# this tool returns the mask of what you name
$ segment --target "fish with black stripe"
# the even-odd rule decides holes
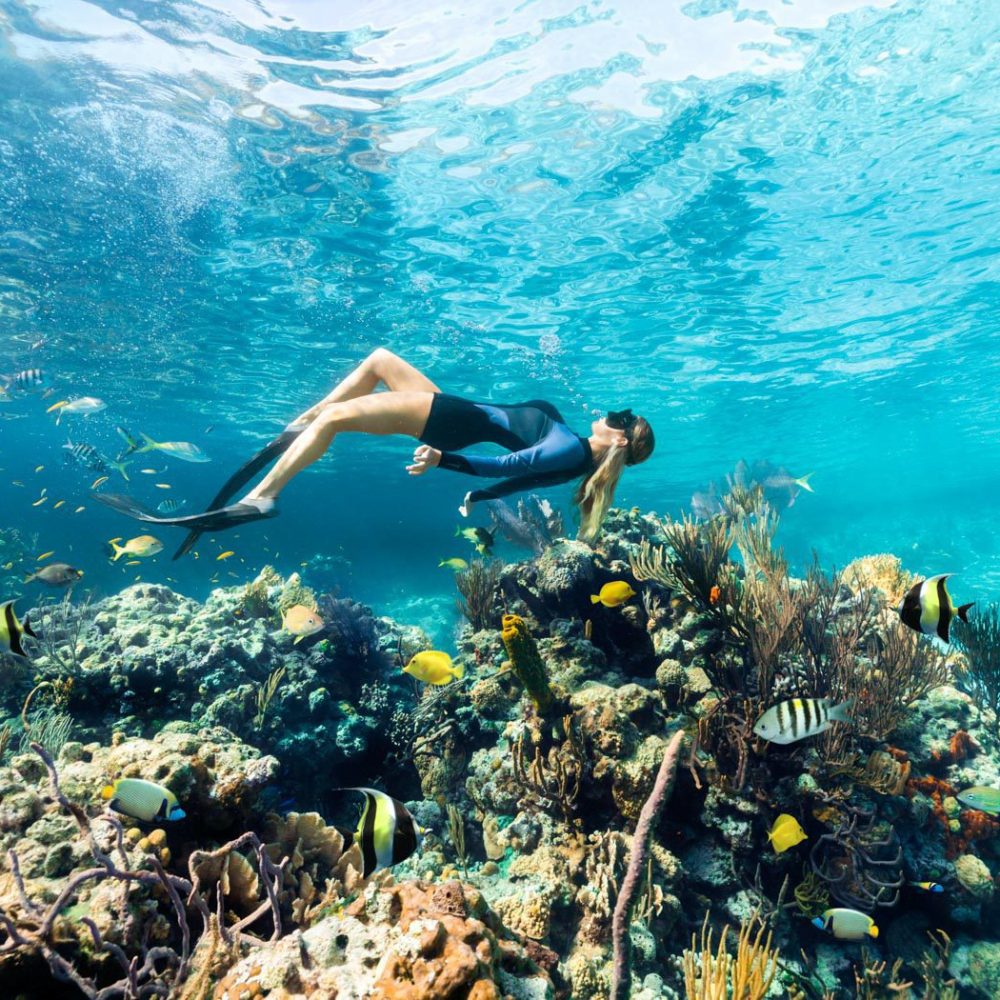
[[[66,459],[90,470],[98,472],[104,472],[108,470],[104,459],[93,445],[81,442],[75,443],[70,439],[61,447],[68,452]]]
[[[362,856],[362,877],[367,878],[375,872],[399,863],[412,855],[419,848],[424,831],[403,804],[382,791],[365,787],[336,788],[339,791],[358,791],[366,797],[357,830],[349,836],[350,840],[358,843]]]
[[[14,601],[10,600],[0,605],[0,652],[5,652],[21,660],[25,660],[29,658],[23,646],[22,641],[23,636],[27,635],[37,639],[37,635],[33,630],[27,616],[20,623],[13,609]]]
[[[907,591],[897,610],[902,623],[922,634],[935,634],[945,642],[949,642],[949,630],[952,619],[956,616],[968,624],[967,612],[976,602],[971,602],[956,607],[947,590],[946,581],[951,574],[941,574],[916,583]]]
[[[767,710],[754,725],[753,732],[760,737],[774,743],[785,745],[822,733],[829,729],[835,721],[850,722],[848,713],[853,703],[852,699],[835,706],[828,698],[807,698],[784,701]]]
[[[39,368],[32,368],[23,370],[12,375],[7,375],[0,377],[5,388],[12,387],[23,390],[29,390],[43,387],[48,383],[44,374]]]

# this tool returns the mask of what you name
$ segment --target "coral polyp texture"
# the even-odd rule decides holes
[[[740,488],[708,522],[612,509],[594,545],[552,537],[535,524],[529,560],[478,564],[455,582],[464,616],[446,646],[456,670],[441,684],[415,681],[401,667],[435,643],[423,631],[349,598],[271,569],[198,602],[161,585],[138,584],[99,601],[79,594],[31,611],[40,636],[29,664],[5,661],[0,705],[0,995],[14,997],[337,998],[607,1000],[885,997],[993,999],[1000,994],[999,824],[990,791],[1000,785],[991,621],[959,636],[962,653],[907,628],[894,609],[916,577],[892,555],[865,556],[836,574],[815,566],[796,579],[776,542],[777,517],[759,492]],[[295,642],[282,615],[298,605],[321,617],[325,628]],[[611,582],[633,595],[617,604],[590,600]],[[785,743],[760,722],[775,707]],[[774,834],[794,820],[796,837]]]

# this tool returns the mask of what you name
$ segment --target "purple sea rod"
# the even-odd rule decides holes
[[[612,930],[613,940],[613,979],[609,1000],[621,1000],[628,995],[627,985],[630,977],[629,966],[629,948],[628,917],[634,897],[639,889],[645,868],[651,831],[672,791],[684,735],[683,731],[677,731],[671,740],[666,750],[651,792],[641,810],[633,837],[628,868],[619,892],[613,916]]]

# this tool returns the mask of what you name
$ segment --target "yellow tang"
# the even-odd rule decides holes
[[[777,817],[768,834],[768,838],[777,853],[782,853],[790,848],[795,846],[808,838],[797,819],[789,814],[782,814]]]
[[[300,604],[286,609],[282,614],[282,627],[287,631],[296,636],[294,643],[295,644],[321,630],[325,627],[325,623],[316,611]]]
[[[422,682],[438,686],[442,686],[450,683],[454,680],[460,680],[464,675],[464,666],[460,664],[454,664],[451,657],[446,653],[435,650],[426,650],[415,654],[402,670]]]
[[[131,778],[117,779],[112,785],[104,786],[101,793],[102,799],[108,800],[111,809],[144,821],[163,820],[177,821],[184,818],[186,814],[173,793],[162,785],[147,780]]]
[[[591,602],[595,604],[600,603],[606,607],[617,607],[635,595],[634,591],[626,581],[613,581],[603,585],[598,595],[591,595]]]

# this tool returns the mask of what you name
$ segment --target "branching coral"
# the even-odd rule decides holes
[[[457,609],[473,627],[477,631],[495,626],[499,613],[497,599],[504,564],[499,560],[489,560],[477,559],[472,561],[468,568],[455,574],[455,582],[462,599],[455,602]]]
[[[556,807],[568,823],[576,823],[576,805],[585,768],[585,756],[572,716],[567,716],[563,721],[563,728],[568,737],[559,745],[550,747],[547,754],[543,754],[541,747],[534,743],[528,730],[523,728],[511,745],[512,763],[515,776],[525,793],[521,802],[532,802],[548,807]],[[532,755],[529,760],[529,744]]]
[[[729,929],[728,924],[723,930],[717,947],[713,951],[712,932],[708,927],[707,914],[702,929],[700,946],[694,934],[690,950],[684,951],[683,962],[687,1000],[764,1000],[778,971],[779,953],[777,948],[772,948],[772,934],[756,915],[741,923],[735,958],[729,955],[725,946]]]
[[[49,604],[45,607],[38,625],[38,640],[42,654],[37,664],[42,670],[43,675],[61,674],[68,677],[81,669],[80,655],[85,647],[84,639],[94,628],[93,596],[89,591],[83,599],[73,603],[71,590],[67,592],[60,601]]]
[[[957,673],[957,681],[973,698],[982,713],[989,711],[992,715],[992,730],[995,737],[1000,740],[1000,604],[993,603],[984,608],[978,610],[968,623],[958,620],[954,621],[953,630],[954,640],[965,653],[966,663]]]

